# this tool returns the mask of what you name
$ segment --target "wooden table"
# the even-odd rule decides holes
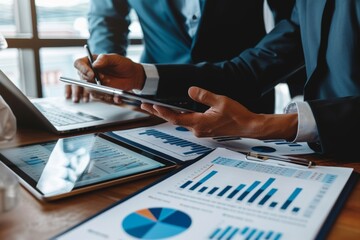
[[[48,239],[74,225],[123,198],[149,184],[156,180],[161,176],[155,176],[133,182],[118,185],[53,202],[47,203],[38,201],[28,192],[25,189],[21,188],[20,200],[17,206],[12,210],[4,214],[0,215],[0,239],[8,240],[17,239]],[[328,239],[360,239],[360,183],[358,182],[328,235]],[[52,134],[41,130],[19,129],[15,139],[8,143],[0,145],[0,148],[8,147],[54,139],[61,137],[67,137]],[[355,158],[350,161],[334,160],[315,157],[310,157],[320,165],[331,165],[349,167],[354,168],[356,172],[360,172],[360,159]],[[144,122],[138,122],[127,124],[117,128],[117,130],[156,124],[162,122],[154,117]],[[97,131],[105,131],[114,130],[114,128],[106,128]]]

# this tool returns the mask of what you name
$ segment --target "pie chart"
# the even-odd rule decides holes
[[[253,151],[260,152],[264,152],[269,153],[274,152],[277,150],[271,147],[265,146],[255,146],[251,148]]]
[[[190,217],[185,213],[181,211],[175,209],[167,208],[144,208],[146,209],[141,209],[126,216],[122,223],[122,226],[125,232],[134,237],[142,239],[161,239],[168,238],[174,236],[183,232],[189,228],[192,222]]]

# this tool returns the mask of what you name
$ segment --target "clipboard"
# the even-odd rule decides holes
[[[269,179],[279,177],[279,175],[272,176],[266,181],[259,183],[257,188],[250,184],[240,190],[241,185],[228,184],[235,179],[228,179],[216,193],[211,193],[210,185],[214,184],[221,185],[224,175],[220,174],[224,167],[243,166],[243,172],[246,168],[246,161],[241,154],[222,149],[216,149],[198,161],[185,166],[153,184],[118,202],[82,222],[52,238],[57,240],[72,239],[80,236],[89,238],[91,232],[101,235],[106,235],[110,238],[116,236],[128,239],[152,239],[173,237],[175,239],[217,239],[221,236],[228,240],[240,234],[245,238],[250,236],[267,236],[271,239],[323,239],[329,231],[345,201],[358,180],[358,174],[348,168],[326,167],[317,167],[311,171],[321,173],[325,173],[319,182],[307,186],[315,189],[317,184],[324,185],[331,188],[330,184],[336,184],[336,194],[331,196],[331,189],[313,212],[308,223],[299,220],[307,219],[303,215],[309,214],[309,208],[301,204],[305,196],[295,196],[293,193],[282,203],[270,210],[271,199],[279,201],[281,199],[269,194],[276,181],[270,183]],[[283,183],[283,189],[278,188],[278,192],[287,190],[287,186],[301,186],[304,179],[300,178]],[[256,212],[259,217],[252,217],[250,205],[255,203]],[[150,196],[165,198],[173,202],[151,200]],[[253,178],[260,178],[265,171],[253,174]],[[260,218],[261,211],[267,212],[266,217]],[[177,228],[168,228],[161,224],[162,222],[172,226]],[[231,165],[232,160],[239,160],[238,165]],[[265,201],[267,206],[258,206],[261,201]],[[295,224],[303,226],[287,223],[292,218]],[[222,167],[211,168],[215,164],[219,164]],[[271,223],[277,216],[279,222]],[[269,165],[262,163],[252,163],[260,164],[257,169],[261,169],[260,165]],[[245,181],[245,178],[238,178],[239,182]],[[234,195],[238,200],[234,205]],[[244,199],[240,200],[243,195],[248,195]],[[263,200],[265,196],[270,196],[267,200]],[[116,228],[115,232],[111,232],[111,228]],[[251,202],[254,197],[259,199]],[[291,169],[295,171],[303,171],[298,169]],[[215,204],[221,201],[222,205]],[[211,212],[204,211],[210,208]],[[238,206],[233,209],[231,205]],[[208,186],[209,189],[201,190]],[[230,192],[229,186],[233,187]],[[260,189],[264,191],[259,194]],[[192,196],[189,201],[188,196]]]

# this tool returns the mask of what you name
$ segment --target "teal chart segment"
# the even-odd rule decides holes
[[[189,215],[181,211],[175,209],[167,208],[145,208],[132,213],[125,217],[122,223],[122,226],[125,232],[134,237],[142,239],[165,239],[174,236],[183,232],[189,228],[192,221]]]

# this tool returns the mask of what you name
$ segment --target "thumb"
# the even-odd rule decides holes
[[[108,55],[102,54],[100,54],[97,56],[94,55],[94,59],[96,57],[95,61],[93,63],[93,67],[96,68],[102,68],[108,65],[109,65],[109,60],[107,56]]]
[[[218,95],[204,89],[197,87],[190,87],[188,91],[190,98],[197,102],[201,103],[208,106],[215,106],[218,101]]]

